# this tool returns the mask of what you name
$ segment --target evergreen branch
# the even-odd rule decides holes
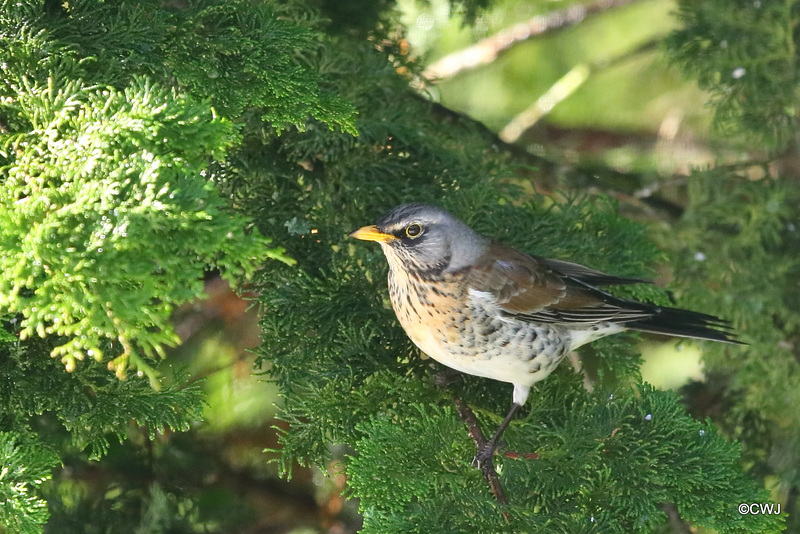
[[[197,385],[181,388],[174,384],[155,391],[149,386],[148,382],[140,379],[132,379],[124,382],[115,381],[104,388],[96,390],[94,399],[87,405],[80,406],[78,410],[67,408],[59,415],[65,426],[73,435],[73,440],[81,449],[89,448],[91,458],[99,458],[107,453],[110,445],[109,437],[114,435],[120,442],[127,437],[133,422],[146,429],[149,438],[154,439],[156,435],[167,431],[186,431],[191,423],[202,418],[203,402],[203,392]]]
[[[667,40],[669,58],[698,81],[699,86],[712,93],[711,102],[714,108],[714,127],[724,135],[740,134],[757,141],[764,149],[781,150],[790,146],[796,138],[800,124],[796,107],[798,81],[800,77],[797,52],[797,32],[798,4],[792,1],[738,2],[736,10],[731,10],[728,0],[681,1],[678,14],[682,24]]]
[[[141,78],[123,92],[50,78],[45,87],[26,80],[17,97],[36,128],[15,138],[15,162],[0,171],[6,178],[0,187],[0,244],[5,252],[0,260],[0,304],[8,311],[22,314],[20,339],[57,335],[68,340],[51,351],[71,373],[85,356],[100,361],[110,340],[123,349],[108,365],[123,380],[129,367],[148,376],[152,385],[158,386],[157,373],[145,360],[163,356],[163,347],[179,342],[168,319],[174,306],[203,295],[201,277],[204,269],[218,264],[228,277],[251,271],[267,255],[288,261],[279,250],[265,251],[268,241],[253,233],[245,232],[246,220],[231,214],[211,182],[205,178],[210,153],[221,157],[234,138],[232,124],[215,116],[208,106]]]
[[[9,531],[24,534],[39,534],[49,515],[46,502],[35,493],[52,476],[51,471],[59,462],[58,457],[52,449],[39,442],[32,435],[13,432],[0,432],[0,525]]]
[[[667,198],[656,194],[652,186],[642,187],[649,177],[645,174],[604,169],[565,162],[558,163],[553,159],[540,156],[529,152],[523,143],[509,143],[483,124],[463,113],[453,110],[438,102],[429,102],[424,95],[416,94],[414,97],[431,105],[431,115],[444,125],[464,127],[478,132],[485,142],[514,158],[520,165],[536,170],[535,177],[537,191],[543,194],[557,194],[555,190],[566,185],[572,190],[579,190],[594,195],[612,195],[623,204],[639,211],[645,211],[650,218],[669,221],[677,221],[685,207]],[[664,181],[680,183],[686,180],[685,175],[677,175]],[[517,174],[523,174],[526,170],[518,169]]]

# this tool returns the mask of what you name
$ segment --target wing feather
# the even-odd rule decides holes
[[[468,272],[466,280],[470,293],[509,318],[529,322],[552,324],[581,331],[604,322],[646,332],[740,344],[728,323],[714,316],[682,309],[664,307],[618,298],[601,289],[596,285],[650,283],[639,279],[618,277],[572,263],[530,256],[500,244],[492,243],[485,254]]]
[[[572,263],[545,259],[531,256],[494,242],[483,257],[469,272],[467,282],[471,290],[493,296],[496,305],[504,315],[525,321],[579,326],[584,327],[603,322],[615,322],[622,323],[650,317],[653,313],[645,306],[615,298],[611,295],[590,285],[590,279],[606,284],[643,283],[638,279],[616,277]]]

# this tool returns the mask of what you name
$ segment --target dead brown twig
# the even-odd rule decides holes
[[[422,74],[423,79],[432,82],[449,78],[464,70],[490,63],[496,59],[499,53],[522,41],[556,30],[562,29],[582,22],[588,16],[641,0],[597,0],[589,5],[574,5],[567,8],[535,16],[523,22],[517,23],[481,40],[473,45],[448,55],[429,66]]]

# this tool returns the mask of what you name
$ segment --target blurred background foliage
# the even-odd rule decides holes
[[[622,0],[593,3],[528,0],[389,0],[65,2],[3,0],[0,12],[0,177],[4,185],[3,258],[13,266],[49,247],[19,238],[23,228],[60,227],[52,206],[75,196],[92,205],[108,199],[91,197],[98,167],[82,168],[74,158],[37,159],[61,139],[71,148],[99,122],[77,104],[88,91],[126,146],[100,142],[95,153],[104,166],[142,171],[150,157],[180,159],[187,183],[159,173],[147,193],[179,212],[196,212],[179,193],[217,190],[206,236],[180,223],[192,261],[176,259],[166,236],[136,248],[157,261],[137,276],[184,280],[176,295],[155,289],[145,322],[133,306],[130,326],[87,331],[108,358],[50,359],[51,351],[70,340],[68,331],[19,338],[24,318],[46,330],[48,317],[1,300],[0,377],[1,532],[112,532],[426,532],[436,517],[438,531],[511,531],[469,460],[472,445],[452,408],[451,390],[470,402],[488,427],[507,409],[508,387],[469,377],[444,391],[435,387],[430,361],[421,361],[385,306],[385,268],[379,252],[348,242],[345,234],[402,201],[423,200],[445,205],[485,234],[542,255],[577,261],[621,275],[652,276],[669,291],[642,287],[635,296],[718,314],[732,320],[749,346],[743,349],[630,335],[592,345],[579,356],[588,378],[582,382],[567,365],[542,385],[524,420],[509,432],[508,442],[554,455],[539,464],[505,462],[510,493],[525,501],[510,513],[526,527],[543,532],[778,532],[778,517],[738,516],[735,498],[782,503],[789,532],[800,530],[800,387],[800,292],[796,26],[800,14],[793,2]],[[113,288],[83,288],[87,295],[121,295],[151,286],[126,285],[126,264],[90,255]],[[130,367],[119,333],[129,337],[139,328],[139,341],[166,341],[166,359],[144,352],[125,383],[116,379]],[[596,445],[609,434],[612,417],[623,421],[618,458],[659,458],[655,465],[622,462],[611,472]],[[73,202],[89,231],[124,222],[125,210],[91,211]],[[132,90],[150,126],[97,101]],[[634,480],[667,505],[621,496],[614,489]],[[698,494],[666,486],[663,476],[685,475]],[[44,199],[30,215],[14,208],[25,198]],[[34,280],[16,287],[19,298],[33,300]],[[429,477],[441,464],[458,476]],[[483,522],[458,512],[463,507],[481,511]],[[698,472],[725,474],[725,480],[688,476]],[[11,187],[37,176],[39,188]],[[722,438],[741,441],[742,458]],[[345,493],[344,461],[354,483]],[[640,384],[680,391],[678,398]],[[410,446],[432,452],[405,458]],[[164,228],[158,209],[147,223]],[[59,92],[65,98],[22,98]],[[576,449],[556,445],[570,435]],[[234,293],[228,282],[249,283]]]

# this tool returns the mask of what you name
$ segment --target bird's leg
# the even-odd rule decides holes
[[[490,463],[495,450],[498,446],[499,440],[502,435],[509,425],[515,413],[520,406],[521,405],[515,402],[514,401],[509,412],[491,439],[484,441],[478,448],[478,450],[473,460],[473,463],[480,467],[488,462]]]
[[[443,368],[436,372],[434,376],[434,382],[436,386],[441,387],[446,387],[450,385],[455,383],[460,380],[463,380],[464,376],[463,373],[454,370],[449,368]]]
[[[480,428],[477,419],[472,411],[466,403],[458,397],[454,397],[454,402],[458,413],[467,426],[469,434],[479,449],[486,441]],[[490,460],[481,465],[481,471],[485,479],[489,485],[498,503],[502,505],[507,505],[508,501],[499,479],[490,458]],[[508,514],[504,511],[503,513],[508,521]]]

